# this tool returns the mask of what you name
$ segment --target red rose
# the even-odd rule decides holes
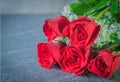
[[[64,28],[63,33],[65,35],[69,37],[70,41],[70,43],[76,45],[77,44],[78,46],[78,43],[80,47],[87,47],[91,46],[94,42],[94,41],[96,38],[99,32],[100,28],[100,27],[95,21],[90,19],[85,16],[82,17],[72,21],[71,23]]]
[[[60,16],[58,17],[53,19],[49,19],[45,20],[45,25],[44,23],[43,30],[44,34],[48,37],[48,41],[52,40],[56,37],[64,35],[62,33],[63,28],[68,24],[69,24],[69,20],[65,17],[64,16]]]
[[[59,47],[55,49],[59,49],[54,51],[56,51],[55,54],[53,54],[54,57],[60,66],[63,71],[67,72],[71,72],[77,75],[81,74],[86,70],[89,59],[89,57],[91,53],[91,51],[89,49],[85,51],[85,50],[80,49],[77,47],[71,46],[67,46],[62,49],[59,48]]]
[[[50,42],[46,42],[48,43],[40,43],[37,45],[37,49],[38,61],[41,66],[46,68],[50,68],[52,65],[56,63],[56,61],[54,59],[52,54],[53,54],[50,49],[49,45],[52,45],[50,44],[54,45],[54,43]]]
[[[118,56],[111,52],[113,51],[110,50],[100,50],[97,57],[96,58],[91,60],[89,65],[88,66],[88,70],[96,74],[101,77],[106,78],[110,78],[110,77],[114,71],[115,72],[119,67],[120,61],[120,56]]]

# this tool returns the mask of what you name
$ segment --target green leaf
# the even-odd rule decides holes
[[[114,54],[115,52],[115,54],[120,56],[120,51],[113,51]]]
[[[91,14],[100,9],[104,7],[109,5],[110,1],[108,0],[103,0],[101,1],[96,5],[92,8],[90,9],[88,9],[90,10],[86,12],[85,15],[87,15]]]
[[[112,33],[110,36],[111,40],[118,40],[117,35],[116,33]],[[119,43],[120,43],[120,42],[119,41]]]
[[[115,13],[115,17],[118,23],[120,23],[120,10],[119,11],[118,13]],[[120,8],[119,8],[120,9]]]
[[[93,3],[97,1],[95,0],[78,0],[79,3],[87,2],[88,3]]]
[[[84,4],[90,7],[91,8],[93,8],[91,7],[97,3],[97,0],[79,0],[77,1],[81,4]]]
[[[114,0],[111,4],[110,9],[110,13],[111,11],[112,16],[114,16],[118,6],[118,0]]]
[[[99,13],[98,14],[95,18],[95,20],[97,20],[101,17],[102,17],[104,13],[108,11],[110,7],[107,7]]]
[[[116,75],[116,73],[114,72],[111,77],[112,80],[114,80]]]
[[[83,14],[85,11],[86,10],[89,8],[87,5],[78,3],[72,3],[74,4],[70,4],[70,6],[72,10],[72,12],[79,16],[79,15],[83,15]]]

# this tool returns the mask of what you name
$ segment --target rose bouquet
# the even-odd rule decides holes
[[[109,13],[109,9],[112,5],[113,8],[115,3],[116,5],[118,1],[116,0],[112,3],[108,0],[99,2],[97,6],[94,4],[91,5],[97,9],[90,9],[88,8],[86,12],[85,11],[80,9],[83,4],[86,4],[80,0],[78,1],[80,2],[76,3],[75,3],[65,6],[61,16],[55,17],[57,18],[46,19],[44,24],[43,27],[43,31],[45,35],[49,39],[45,42],[37,44],[37,51],[38,61],[41,66],[45,68],[49,68],[53,66],[54,64],[58,64],[63,71],[72,73],[76,75],[80,75],[86,72],[86,71],[91,72],[101,77],[106,78],[110,78],[115,71],[117,71],[120,66],[120,40],[119,36],[120,32],[120,28],[119,23],[115,22],[116,26],[113,30],[112,23],[106,23],[109,26],[105,26],[105,22],[109,19],[106,18],[104,21],[105,15],[103,14]],[[113,15],[116,13],[112,11],[111,15],[115,16]],[[87,1],[91,4],[92,2],[89,2],[89,0],[84,0]],[[98,13],[98,10],[103,12]],[[102,23],[98,22],[102,20]],[[106,34],[104,33],[109,32]],[[104,12],[102,10],[103,8]],[[115,20],[114,16],[113,18]],[[105,7],[100,7],[103,6]],[[117,27],[118,24],[118,29]]]

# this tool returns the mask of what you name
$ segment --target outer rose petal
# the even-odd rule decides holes
[[[90,64],[88,66],[88,70],[96,74],[101,77],[106,78],[110,78],[110,77],[114,71],[115,72],[119,67],[120,61],[120,56],[118,56],[114,54],[113,54],[111,50],[100,50],[98,56],[90,61]],[[100,61],[100,64],[96,63],[99,61]]]
[[[114,72],[120,67],[119,65],[120,63],[120,56],[115,56],[112,64],[111,71]]]
[[[48,37],[48,41],[52,40],[56,37],[64,35],[62,33],[62,31],[65,27],[68,23],[69,25],[69,21],[66,17],[62,16],[59,16],[59,17],[51,19],[47,19],[46,18],[45,23],[43,27],[43,30],[44,34]]]
[[[49,46],[47,46],[51,49],[49,50],[54,54],[52,54],[54,58],[58,63],[59,61],[59,57],[61,56],[60,52],[62,48],[63,49],[66,45],[60,44],[62,43],[58,43],[56,42],[55,44],[55,41],[53,46],[53,44],[49,44]],[[53,43],[53,42],[52,41],[52,43]]]
[[[54,59],[52,54],[53,54],[50,49],[49,46],[50,45],[52,44],[53,45],[55,44],[51,42],[46,42],[48,43],[39,43],[37,46],[37,50],[38,62],[42,67],[49,68],[56,63],[55,59]]]
[[[88,62],[89,64],[91,53],[92,55],[92,51],[89,47],[88,50],[87,48],[85,52],[84,56],[85,54],[84,59],[81,65],[81,69],[80,69],[77,70],[77,68],[74,72],[74,74],[79,75],[83,73],[87,68]]]

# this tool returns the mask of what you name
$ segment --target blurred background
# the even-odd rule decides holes
[[[73,7],[74,13],[78,15],[84,13],[83,11],[87,9],[85,6],[89,6],[87,2],[84,1],[89,1],[91,6],[91,2],[97,1],[94,3],[95,6],[98,1],[98,0],[4,0],[0,0],[0,15],[1,13],[0,20],[0,28],[1,26],[0,32],[1,42],[0,46],[1,50],[0,59],[0,73],[0,81],[3,82],[98,82],[96,81],[103,82],[120,82],[120,72],[117,72],[117,77],[113,81],[108,79],[100,78],[94,75],[91,75],[91,77],[77,76],[74,75],[70,73],[66,73],[62,71],[56,66],[50,69],[46,69],[39,66],[37,58],[36,50],[36,46],[38,43],[47,41],[47,39],[44,34],[42,30],[43,25],[45,20],[49,18],[55,18],[57,13],[58,14],[59,14],[64,10],[64,6],[67,4],[73,3],[78,1],[82,3],[83,2],[84,3],[82,7],[80,6],[76,3],[71,5],[71,9]],[[78,9],[82,10],[79,13]],[[70,8],[66,7],[68,11]],[[108,16],[104,18],[110,17],[111,16],[107,15]],[[99,0],[100,1],[104,1],[105,4],[105,1],[103,0]],[[105,15],[100,14],[101,15],[99,17]],[[103,22],[105,21],[101,20],[99,21]],[[102,24],[102,25],[107,23],[106,22]],[[74,8],[76,7],[81,7],[79,8]],[[74,18],[74,15],[72,11],[73,16]],[[71,14],[71,12],[67,14]],[[96,9],[96,8],[97,7],[93,8]],[[105,20],[108,21],[108,20],[109,19]],[[101,4],[100,7],[101,9]],[[101,13],[102,9],[100,12]],[[66,11],[65,14],[67,13]]]
[[[64,5],[74,2],[78,1],[76,0],[1,0],[1,13],[4,14],[28,14],[32,13],[30,14],[46,13],[58,13],[62,10],[63,10]]]

